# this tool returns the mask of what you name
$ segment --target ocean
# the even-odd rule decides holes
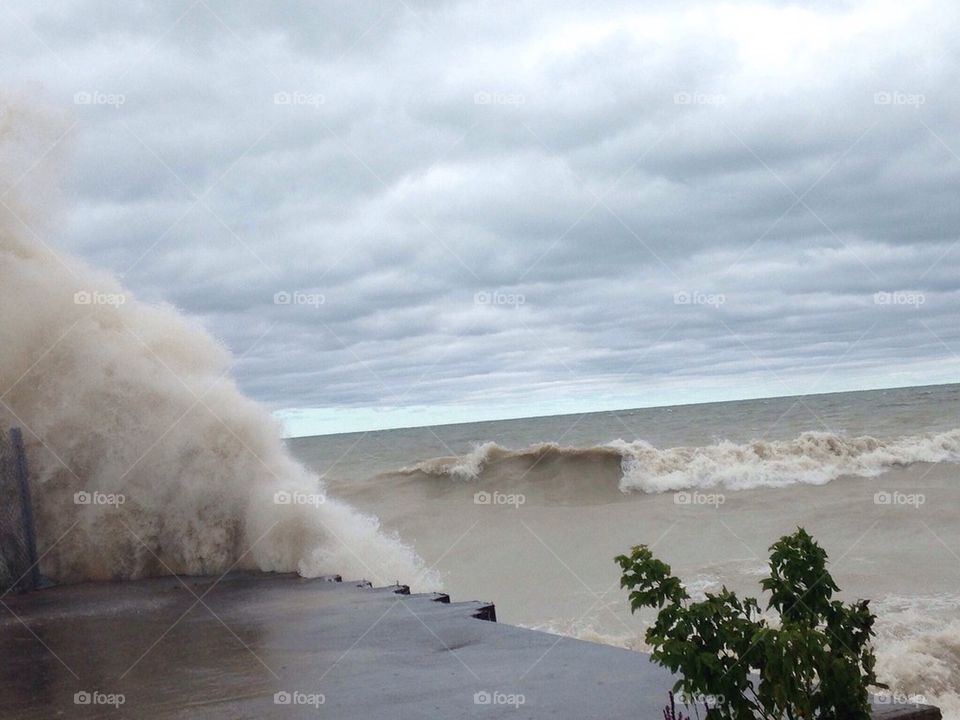
[[[941,705],[946,718],[960,718],[960,533],[955,512],[960,503],[960,384],[628,410],[289,439],[291,453],[325,480],[328,494],[380,519],[383,530],[413,547],[454,598],[494,601],[501,621],[640,650],[649,613],[630,614],[613,557],[639,542],[651,545],[695,595],[726,587],[756,596],[765,573],[769,545],[798,526],[806,527],[830,554],[830,568],[846,599],[869,598],[876,613],[878,672],[893,692]],[[419,583],[420,578],[379,577],[370,567],[370,581]]]

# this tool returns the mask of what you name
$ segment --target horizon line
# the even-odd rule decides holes
[[[284,436],[282,440],[297,440],[345,435],[364,434],[428,428],[440,428],[471,424],[483,424],[582,415],[614,413],[632,410],[646,410],[716,404],[729,404],[762,400],[769,400],[856,393],[879,392],[890,390],[915,389],[959,385],[960,381],[914,385],[906,385],[806,393],[791,395],[761,395],[730,400],[717,400],[634,406],[605,410],[505,417],[487,420],[467,421],[414,425],[398,427],[311,434],[311,435]]]

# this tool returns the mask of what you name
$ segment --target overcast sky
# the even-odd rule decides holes
[[[0,78],[5,89],[48,106],[63,127],[58,147],[40,163],[66,159],[63,222],[47,241],[115,272],[142,300],[170,302],[200,320],[239,357],[234,373],[245,391],[276,410],[293,435],[723,399],[955,381],[960,353],[960,65],[957,2],[427,2],[171,0],[160,3],[22,0],[0,5]]]

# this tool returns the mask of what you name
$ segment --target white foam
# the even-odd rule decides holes
[[[620,484],[621,490],[654,493],[694,488],[724,487],[731,490],[784,486],[799,483],[817,485],[824,484],[843,475],[876,476],[894,467],[919,462],[960,462],[960,428],[943,433],[901,437],[887,442],[869,436],[851,437],[825,432],[805,432],[791,440],[764,440],[740,445],[725,441],[710,446],[657,449],[644,442],[629,443],[619,440],[609,445],[621,451],[623,475]]]
[[[494,442],[486,442],[479,444],[475,444],[470,451],[461,456],[436,458],[424,461],[411,467],[402,468],[400,472],[409,474],[418,471],[430,475],[447,476],[453,479],[466,481],[478,479],[490,458],[491,454],[496,450],[505,450]]]
[[[960,596],[952,595],[911,597],[889,596],[871,604],[871,608],[877,615],[876,634],[877,673],[879,680],[889,685],[894,697],[919,697],[918,702],[935,705],[941,708],[944,720],[960,720],[960,621],[953,619],[960,604]]]
[[[18,191],[5,196],[0,216],[0,424],[22,426],[28,446],[43,573],[61,581],[169,573],[219,573],[238,566],[316,574],[336,573],[377,582],[416,582],[424,566],[410,548],[381,532],[377,521],[336,500],[299,504],[275,503],[276,492],[323,497],[321,480],[289,457],[270,414],[241,393],[229,377],[232,356],[199,325],[168,307],[140,303],[112,277],[53,251],[36,232],[48,207],[31,207],[34,173],[23,174],[53,139],[40,132],[42,117],[0,102],[0,188],[7,189],[20,177]],[[123,505],[75,504],[75,492],[122,495]],[[424,586],[437,587],[436,577],[423,578]]]
[[[402,470],[406,473],[421,472],[436,476],[446,476],[459,481],[478,479],[495,464],[510,461],[526,461],[532,470],[546,454],[561,462],[587,458],[619,460],[621,469],[620,489],[624,492],[660,493],[681,490],[721,487],[732,490],[787,486],[798,483],[820,485],[844,475],[877,476],[892,468],[919,462],[960,462],[960,428],[937,434],[916,435],[884,440],[868,436],[852,436],[822,432],[805,432],[790,440],[758,440],[744,444],[722,441],[710,446],[657,448],[642,440],[629,442],[619,439],[603,445],[588,447],[566,447],[553,443],[542,443],[519,449],[510,449],[493,442],[478,444],[462,456],[434,458]]]

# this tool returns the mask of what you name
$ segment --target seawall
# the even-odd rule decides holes
[[[256,718],[414,719],[463,717],[658,720],[673,678],[643,654],[497,623],[493,604],[477,602],[453,603],[443,594],[410,595],[404,586],[380,588],[336,578],[305,579],[291,574],[237,573],[221,578],[164,578],[55,587],[3,598],[0,622],[0,716],[20,720],[47,720],[51,718],[197,718],[201,720]],[[935,707],[886,705],[878,706],[876,717],[921,720],[940,718]]]

